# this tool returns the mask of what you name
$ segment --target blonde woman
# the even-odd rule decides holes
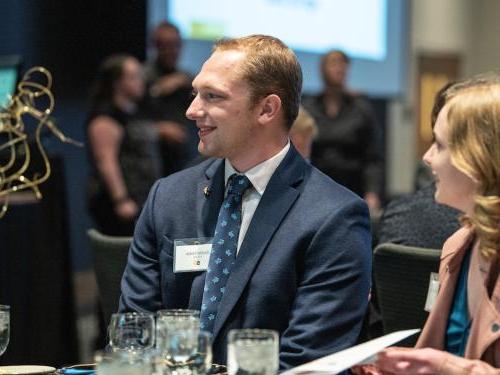
[[[416,345],[418,349],[390,348],[379,354],[376,368],[364,368],[355,372],[402,374],[500,374],[500,327],[500,281],[499,277],[500,261],[500,79],[494,75],[465,81],[452,85],[443,93],[445,105],[440,111],[434,127],[434,142],[422,159],[431,167],[436,183],[435,201],[458,209],[463,212],[461,219],[463,226],[445,242],[442,254],[439,274],[440,288],[431,312]]]

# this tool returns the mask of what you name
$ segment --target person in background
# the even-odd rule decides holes
[[[451,207],[436,202],[434,198],[436,189],[431,169],[421,161],[429,173],[431,180],[425,181],[423,187],[416,184],[417,189],[414,193],[405,195],[391,200],[386,206],[374,232],[373,240],[374,248],[379,244],[388,243],[431,249],[441,249],[446,239],[460,228],[458,217],[460,212]],[[378,304],[375,281],[373,281],[372,292],[367,318],[367,337],[372,338],[383,335],[382,318]],[[451,83],[442,88],[436,95],[434,104],[431,114],[430,122],[433,128],[439,112],[445,104],[445,92]]]
[[[373,374],[500,374],[500,142],[500,78],[496,76],[486,76],[463,81],[450,86],[445,93],[446,103],[439,113],[434,129],[434,142],[422,159],[429,165],[436,180],[435,201],[458,209],[463,213],[461,219],[462,227],[446,241],[443,247],[439,272],[439,290],[429,316],[416,345],[417,349],[401,348],[389,348],[379,354],[375,366],[355,368],[355,372]]]
[[[377,214],[380,207],[380,196],[382,173],[381,140],[380,132],[373,109],[369,102],[361,96],[348,90],[346,86],[346,80],[350,65],[350,59],[343,51],[333,50],[323,56],[321,62],[321,70],[324,86],[323,92],[316,96],[304,97],[303,106],[314,118],[319,129],[318,136],[313,145],[311,158],[312,164],[337,182],[345,186],[365,199],[373,215]]]
[[[145,88],[141,65],[132,55],[114,55],[109,57],[101,64],[94,87],[91,111],[86,123],[87,138],[90,148],[91,173],[88,183],[89,210],[99,230],[105,234],[111,235],[132,236],[135,222],[153,182],[160,176],[160,164],[157,147],[157,137],[155,129],[138,111],[138,102],[142,99]]]
[[[226,364],[227,332],[237,328],[259,328],[276,330],[280,336],[279,360],[281,369],[289,368],[354,345],[358,337],[368,301],[371,270],[371,240],[368,208],[364,201],[306,162],[289,141],[289,131],[298,114],[302,81],[302,72],[295,54],[278,39],[263,35],[251,36],[219,41],[193,82],[194,98],[186,114],[199,128],[199,151],[210,158],[196,166],[159,180],[154,186],[138,222],[121,285],[120,311],[156,311],[163,308],[189,308],[201,311],[200,328],[213,334],[213,358],[215,363]],[[182,243],[202,243],[202,238],[212,238],[209,259],[198,267],[182,266]]]
[[[317,126],[314,120],[310,114],[300,105],[298,115],[290,130],[289,136],[291,141],[297,150],[305,160],[310,160],[312,144],[318,132]]]
[[[417,192],[392,200],[385,208],[378,225],[377,238],[377,243],[392,243],[434,249],[441,249],[446,239],[459,229],[459,211],[449,206],[437,203],[434,198],[436,190],[435,182],[430,167],[423,162],[432,180],[424,182],[422,186],[419,186],[421,179],[417,179]],[[431,112],[431,124],[433,128],[439,113],[446,103],[446,91],[453,83],[449,83],[439,90],[435,97],[434,105]]]
[[[185,113],[191,101],[192,86],[191,86],[192,78],[189,74],[178,69],[177,65],[182,48],[182,41],[179,30],[174,24],[164,21],[157,25],[152,34],[152,41],[155,51],[154,58],[146,63],[144,68],[147,86],[146,98],[143,104],[151,117],[159,124],[157,128],[159,133],[161,153],[163,164],[163,176],[168,175],[184,168],[198,156],[196,127],[194,122],[185,117]]]
[[[434,199],[436,189],[434,181],[413,193],[392,200],[385,208],[378,225],[377,240],[379,244],[388,242],[402,245],[433,249],[441,249],[447,238],[457,230],[460,226],[458,218],[459,213],[456,209],[437,203]]]

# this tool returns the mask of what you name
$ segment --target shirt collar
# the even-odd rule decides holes
[[[289,140],[282,150],[272,157],[262,162],[244,173],[248,178],[257,192],[262,196],[270,179],[279,165],[285,157],[290,148],[290,142]],[[225,159],[225,185],[227,188],[227,183],[230,176],[235,173],[238,173],[227,159]]]

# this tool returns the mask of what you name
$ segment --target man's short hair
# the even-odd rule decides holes
[[[174,24],[170,22],[166,21],[162,21],[155,27],[151,35],[152,35],[152,39],[155,43],[157,40],[158,35],[157,37],[159,31],[163,29],[169,29],[175,31],[176,33],[179,37],[179,39],[181,39],[180,32],[179,28]]]
[[[324,66],[326,62],[326,61],[330,56],[335,55],[341,59],[345,64],[350,65],[351,61],[350,57],[343,51],[339,49],[333,49],[324,54],[321,58],[321,65]]]
[[[154,31],[161,29],[171,29],[175,30],[180,36],[180,31],[178,27],[174,24],[170,22],[166,21],[161,21],[154,29]]]
[[[270,94],[275,94],[280,97],[287,128],[290,129],[298,114],[302,85],[302,71],[296,56],[280,39],[266,35],[251,35],[246,37],[231,39],[224,39],[215,43],[213,52],[235,50],[243,51],[247,55],[242,66],[242,78],[249,84],[251,92],[251,101],[254,105],[260,100]]]

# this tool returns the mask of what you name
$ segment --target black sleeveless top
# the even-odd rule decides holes
[[[157,133],[151,121],[147,120],[136,113],[128,113],[123,111],[115,106],[107,106],[95,110],[91,113],[86,123],[87,128],[94,118],[101,116],[108,116],[123,128],[123,137],[119,149],[119,154],[118,158],[122,174],[127,190],[129,197],[132,199],[141,207],[145,202],[150,189],[153,184],[160,176],[161,163],[159,158]],[[100,199],[111,200],[110,195],[102,177],[97,169],[95,160],[89,146],[89,150],[92,170],[90,178],[88,191],[90,200],[100,197]]]

